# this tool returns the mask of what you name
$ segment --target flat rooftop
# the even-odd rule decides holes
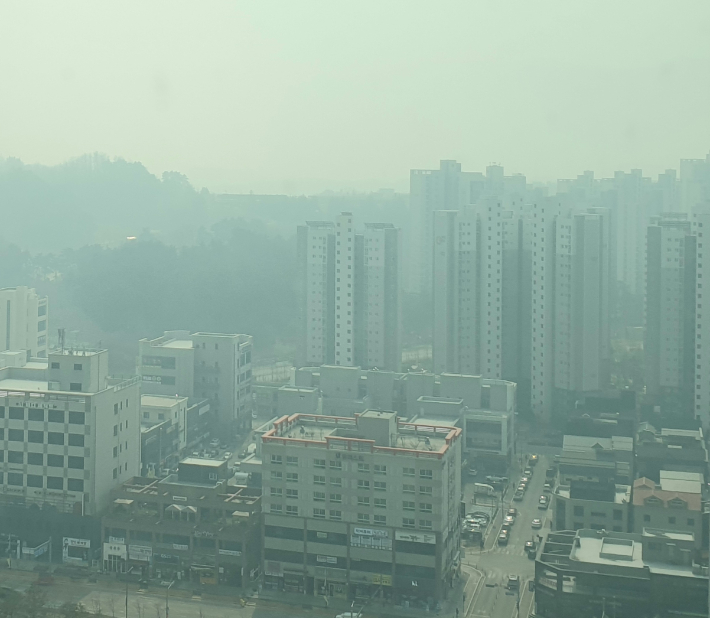
[[[179,462],[180,465],[184,464],[189,465],[201,466],[206,467],[219,467],[226,463],[226,460],[206,459],[189,457],[184,459]]]
[[[167,348],[180,349],[193,349],[193,342],[190,340],[171,340],[166,342],[159,345],[159,347]]]
[[[186,398],[183,397],[154,395],[143,394],[141,397],[141,406],[161,408],[169,407],[173,405],[178,401]]]
[[[631,487],[627,485],[616,485],[615,489],[614,500],[614,504],[623,504],[631,502]],[[570,499],[570,486],[566,485],[560,485],[555,490],[556,494],[564,498]],[[590,498],[588,501],[598,502],[598,500],[594,498]],[[577,497],[573,499],[583,501],[586,499]]]
[[[49,391],[49,383],[46,381],[23,379],[7,379],[3,380],[0,380],[0,390],[8,390],[25,391],[42,392]]]
[[[563,439],[563,451],[590,450],[621,451],[633,451],[633,439],[628,437],[618,436],[614,436],[610,438],[603,438],[582,436],[570,435],[565,435]]]

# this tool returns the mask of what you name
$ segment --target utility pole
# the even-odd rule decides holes
[[[169,618],[169,611],[168,598],[169,594],[168,594],[170,589],[174,583],[174,579],[168,586],[166,590],[166,595],[165,614],[165,618]]]
[[[125,574],[126,576],[125,602],[125,618],[128,618],[128,582],[129,580],[128,575],[132,572],[133,568],[132,566]]]

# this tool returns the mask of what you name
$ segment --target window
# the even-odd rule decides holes
[[[419,509],[421,512],[428,513],[432,513],[433,511],[433,505],[430,503],[420,503],[419,505]]]
[[[42,453],[27,453],[27,463],[31,465],[43,465],[44,461],[44,457]]]
[[[288,482],[292,482],[297,483],[299,479],[299,477],[298,473],[287,473],[286,476],[286,481]]]
[[[271,487],[270,490],[270,495],[275,497],[279,497],[279,498],[283,496],[283,489],[281,488]]]
[[[40,475],[35,475],[27,474],[27,487],[43,488],[43,477]]]
[[[57,432],[48,432],[48,444],[60,445],[64,445],[64,434]]]
[[[316,491],[313,495],[313,500],[316,501],[321,502],[325,502],[326,498],[326,494],[325,492]]]
[[[358,489],[363,490],[369,490],[370,488],[370,484],[369,480],[358,480]]]
[[[287,456],[286,461],[286,465],[297,466],[298,464],[298,457],[296,456]]]
[[[75,363],[74,366],[74,370],[77,371],[81,371],[82,369],[82,364],[78,363]]]
[[[358,463],[358,472],[361,473],[369,473],[370,469],[370,468],[369,464],[365,463]]]
[[[12,463],[23,464],[24,462],[24,453],[20,451],[8,451],[8,457],[7,459],[8,463]]]
[[[650,515],[644,513],[643,520],[646,523],[650,523],[651,519]]]
[[[573,512],[575,516],[584,516],[584,507],[582,506],[574,506]]]
[[[271,471],[271,480],[274,481],[281,481],[283,477],[283,473],[279,471]]]
[[[64,486],[64,482],[63,478],[59,477],[47,477],[46,482],[46,488],[48,489],[63,490]]]
[[[51,467],[64,467],[64,456],[60,455],[48,454],[47,457],[47,465]]]
[[[80,383],[70,383],[70,388],[69,390],[73,392],[81,392],[82,390],[82,384]]]
[[[60,367],[60,363],[58,362],[52,362],[51,365],[51,369],[59,369]]]
[[[24,442],[24,431],[17,429],[8,429],[8,439],[11,441],[15,441]]]
[[[342,479],[339,477],[334,477],[330,479],[330,484],[333,486],[337,487],[341,487],[342,485]]]
[[[405,528],[415,528],[415,520],[410,518],[403,518],[402,522],[403,520],[402,527]]]
[[[326,460],[324,459],[314,459],[314,467],[317,468],[324,469],[326,466]]]
[[[375,498],[374,500],[374,504],[375,508],[386,508],[387,506],[387,502],[385,498]]]
[[[366,513],[358,513],[357,516],[357,522],[361,524],[369,524],[370,522],[370,515]]]
[[[420,519],[419,521],[419,525],[420,529],[427,530],[431,530],[433,526],[432,520],[428,520]]]
[[[374,481],[374,489],[377,491],[386,491],[386,482],[382,481]]]
[[[78,434],[69,434],[68,438],[68,442],[69,446],[73,446],[84,447],[84,435]]]
[[[342,470],[342,461],[338,460],[334,460],[329,462],[330,468],[333,469],[338,470]]]
[[[9,472],[7,475],[7,481],[8,485],[17,486],[23,486],[23,475],[20,473]]]
[[[326,510],[322,508],[314,508],[313,511],[313,517],[317,519],[325,519],[326,515]]]
[[[432,487],[423,486],[419,486],[419,491],[420,493],[425,495],[432,496]]]
[[[85,422],[85,412],[74,412],[70,411],[68,416],[69,416],[68,420],[69,424],[78,424],[83,425]]]
[[[420,469],[419,474],[420,478],[428,480],[432,480],[433,478],[433,471],[430,469]]]
[[[336,503],[341,503],[342,501],[342,494],[335,493],[331,493],[329,498],[331,502]]]
[[[385,515],[374,515],[374,524],[384,526],[386,526],[387,522],[386,517]]]
[[[298,489],[286,489],[286,498],[293,499],[297,499],[298,497]]]
[[[381,465],[375,464],[373,470],[374,470],[374,474],[379,475],[386,475],[387,473],[387,469],[386,465]]]
[[[281,504],[272,504],[270,507],[270,512],[272,513],[281,514],[283,509]]]
[[[28,420],[33,421],[38,421],[43,422],[45,417],[44,414],[44,410],[38,409],[28,409]]]
[[[281,464],[283,463],[282,456],[280,455],[276,455],[272,454],[271,457],[271,464]]]
[[[358,506],[368,506],[370,505],[370,501],[369,497],[365,496],[358,496],[357,499]]]
[[[298,506],[296,505],[286,505],[286,507],[285,511],[286,515],[298,516]]]
[[[415,493],[416,489],[415,485],[408,484],[404,484],[403,487],[403,492],[406,493]]]
[[[9,418],[17,420],[24,420],[24,408],[18,407],[10,406],[9,411]]]
[[[38,443],[40,444],[44,442],[44,431],[28,430],[28,443]]]
[[[415,476],[415,469],[413,468],[405,467],[403,470],[404,477],[405,476]]]
[[[117,479],[118,474],[118,470],[119,469],[115,468],[113,470],[113,478],[116,479]]]
[[[318,475],[314,475],[313,480],[314,478],[314,484],[325,485],[326,483],[326,477],[324,476]]]
[[[340,521],[342,520],[342,511],[338,510],[330,510],[330,518],[331,520]]]
[[[415,509],[415,503],[412,501],[404,501],[403,504],[403,510],[412,511],[416,510]]]

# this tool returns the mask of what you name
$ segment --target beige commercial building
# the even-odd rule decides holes
[[[46,358],[47,354],[48,316],[48,302],[46,297],[39,296],[34,289],[23,286],[19,286],[15,288],[0,288],[0,352],[11,351],[25,351],[25,360],[32,358]]]

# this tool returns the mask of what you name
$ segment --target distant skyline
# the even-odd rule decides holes
[[[593,170],[598,177],[639,167],[649,176],[678,166],[681,158],[703,158],[710,149],[710,3],[704,0],[670,3],[659,0],[584,3],[556,0],[491,2],[386,0],[337,3],[328,0],[185,3],[124,1],[103,3],[75,0],[23,2],[9,0],[0,4],[0,156],[51,165],[91,151],[141,162],[152,172],[181,171],[196,187],[219,191],[302,194],[332,190],[408,189],[409,168],[436,168],[440,159],[458,159],[465,170],[482,170],[493,160],[533,181],[548,182]]]

